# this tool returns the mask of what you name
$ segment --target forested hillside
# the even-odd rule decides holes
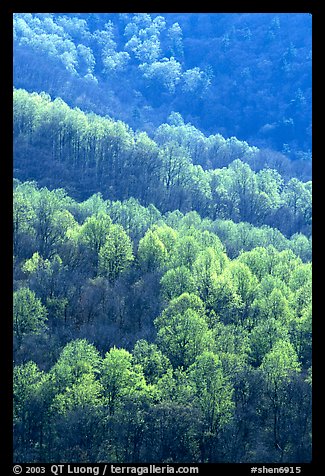
[[[311,461],[312,305],[312,194],[310,143],[310,24],[307,14],[28,14],[14,15],[14,206],[13,210],[14,462],[219,463],[269,462],[298,463]]]
[[[60,98],[53,101],[45,94],[28,93],[22,89],[14,92],[14,120],[15,176],[22,180],[36,179],[40,184],[53,187],[64,187],[72,196],[83,199],[96,192],[101,192],[105,198],[122,200],[131,196],[137,198],[146,206],[151,203],[163,212],[177,209],[183,213],[194,209],[204,217],[230,219],[237,222],[242,221],[258,225],[265,224],[277,228],[287,236],[302,232],[308,236],[311,232],[311,181],[305,182],[289,177],[285,161],[274,162],[261,169],[260,153],[257,149],[235,139],[226,140],[219,135],[206,137],[194,128],[183,123],[161,125],[156,131],[154,141],[144,132],[135,132],[125,123],[92,114],[86,114],[79,109],[70,109]],[[204,169],[201,164],[209,164],[214,168]],[[282,166],[286,175],[286,180],[281,176]],[[258,172],[253,171],[250,165],[257,167]]]
[[[264,149],[272,149],[299,160],[310,160],[311,152],[311,15],[303,14],[135,14],[16,14],[14,20],[14,36],[15,58],[14,82],[16,87],[38,92],[46,91],[53,97],[61,97],[70,105],[125,121],[133,128],[153,133],[160,124],[165,122],[172,111],[176,111],[207,135],[220,133],[227,138],[234,136]]]

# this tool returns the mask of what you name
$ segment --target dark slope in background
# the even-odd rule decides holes
[[[310,159],[311,143],[311,14],[160,14],[15,14],[14,26],[15,65],[14,82],[16,87],[38,92],[46,91],[53,97],[61,97],[70,105],[125,121],[133,128],[145,130],[152,135],[156,127],[165,122],[172,111],[180,112],[186,122],[190,122],[206,135],[219,133],[227,138],[233,136],[262,148],[271,148],[293,159]]]

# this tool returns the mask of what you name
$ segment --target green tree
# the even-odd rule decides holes
[[[14,436],[14,455],[15,461],[24,462],[32,459],[37,461],[43,459],[45,455],[45,438],[44,438],[46,419],[49,403],[46,398],[45,390],[47,377],[45,373],[39,369],[35,362],[30,361],[14,367],[13,372],[13,414]]]
[[[168,371],[171,367],[168,359],[158,348],[156,344],[148,343],[146,340],[142,339],[137,341],[134,347],[133,352],[133,358],[134,364],[141,365],[147,384],[154,384],[158,382]]]
[[[22,267],[22,271],[29,277],[29,285],[43,301],[44,303],[48,299],[54,298],[55,296],[60,297],[64,295],[67,287],[64,274],[68,266],[64,266],[61,257],[56,254],[50,259],[45,259],[37,252],[32,255],[32,257],[26,260]]]
[[[241,324],[243,324],[249,316],[251,307],[256,291],[258,284],[258,280],[244,263],[233,261],[227,267],[224,272],[224,275],[227,276],[232,283],[234,287],[235,291],[239,296],[242,303],[242,308],[239,313],[238,317],[240,320]]]
[[[35,186],[31,183],[26,182],[23,184],[18,184],[14,190],[13,207],[13,251],[16,256],[20,257],[22,253],[28,251],[28,241],[31,245],[35,238],[35,225],[36,215],[33,206],[33,193],[35,193]]]
[[[162,289],[162,294],[165,299],[169,300],[182,294],[186,292],[189,293],[194,293],[196,289],[195,282],[193,277],[189,269],[185,266],[181,266],[169,270],[165,273],[160,282]]]
[[[101,370],[102,360],[96,348],[85,339],[77,339],[70,342],[63,348],[57,361],[50,371],[57,393],[63,392],[79,382],[83,381],[84,377],[88,375],[93,376],[98,376]]]
[[[230,275],[224,272],[220,276],[216,276],[211,282],[209,294],[209,305],[214,311],[224,324],[239,323],[244,324],[244,303]]]
[[[112,221],[109,215],[102,211],[101,211],[87,218],[83,224],[80,228],[79,233],[79,241],[84,244],[91,249],[94,253],[98,254],[102,246],[104,245],[110,230],[112,226]]]
[[[198,254],[197,258],[193,264],[193,274],[195,281],[196,286],[200,297],[203,301],[211,305],[211,301],[213,294],[213,290],[215,282],[217,276],[221,274],[222,268],[222,259],[219,252],[218,254],[212,246],[208,246]]]
[[[158,316],[155,321],[158,326],[163,326],[167,325],[174,314],[183,313],[189,309],[192,309],[198,313],[201,318],[206,319],[206,311],[204,303],[197,295],[185,292],[181,295],[172,299],[169,303],[166,309],[162,312],[161,316]]]
[[[204,421],[204,426],[203,433],[201,437],[202,442],[200,446],[201,452],[201,462],[211,462],[214,447],[217,443],[217,438],[220,431],[231,419],[234,407],[234,403],[232,399],[233,390],[229,382],[223,373],[221,362],[217,355],[210,351],[206,351],[199,355],[189,369],[189,377],[193,387],[194,404],[199,407],[203,415]]]
[[[70,200],[67,197],[65,192],[60,189],[50,191],[46,188],[40,190],[35,204],[36,220],[35,228],[36,230],[36,237],[40,254],[45,258],[50,258],[54,255],[58,245],[64,241],[66,232],[67,230],[75,225],[75,221],[72,215],[67,209]]]
[[[140,397],[148,394],[148,389],[143,372],[142,367],[138,364],[133,363],[132,355],[124,349],[118,349],[114,347],[107,352],[103,361],[103,365],[100,379],[104,389],[104,396],[106,400],[110,415],[114,414],[118,407],[122,405],[124,400],[128,397]]]
[[[263,320],[259,323],[255,325],[250,334],[251,360],[252,364],[256,366],[260,365],[265,355],[270,352],[274,345],[280,340],[289,340],[288,330],[288,326],[284,325],[284,323],[271,316],[270,318]]]
[[[163,352],[170,360],[174,368],[182,367],[187,368],[194,362],[195,358],[205,350],[208,350],[211,346],[213,341],[211,332],[205,319],[198,314],[194,309],[189,308],[182,313],[173,314],[168,321],[162,324],[163,319],[156,319],[155,323],[158,327],[157,340],[159,346]]]
[[[191,270],[201,248],[199,243],[194,236],[190,236],[184,235],[186,236],[180,236],[179,240],[177,240],[172,256],[172,263],[174,267],[179,266],[184,266]]]
[[[21,288],[14,292],[13,301],[13,329],[18,341],[18,345],[20,345],[24,335],[33,334],[38,334],[46,329],[47,311],[45,307],[42,304],[40,299],[36,297],[35,293],[28,288]]]
[[[52,407],[52,411],[54,411],[56,415],[66,415],[70,412],[77,409],[85,411],[89,411],[90,407],[99,407],[102,403],[102,397],[103,389],[99,381],[96,379],[94,374],[88,373],[84,373],[83,375],[77,378],[75,382],[65,388],[63,392],[56,394],[53,400]]]
[[[152,271],[156,269],[163,267],[166,262],[168,254],[166,247],[156,232],[150,229],[146,233],[144,237],[140,240],[138,248],[138,254],[137,254],[140,266],[146,271]]]
[[[265,356],[260,367],[263,373],[266,385],[267,396],[270,402],[273,419],[273,441],[275,448],[279,449],[282,460],[284,449],[284,442],[281,437],[280,429],[283,408],[288,404],[286,400],[287,395],[285,387],[286,383],[293,379],[294,375],[300,372],[300,367],[296,353],[292,345],[288,340],[278,340],[271,349]]]
[[[122,226],[118,225],[113,225],[108,232],[104,245],[100,248],[99,255],[99,274],[106,276],[113,283],[119,275],[129,267],[134,258],[132,248],[132,243],[129,237],[124,230]]]

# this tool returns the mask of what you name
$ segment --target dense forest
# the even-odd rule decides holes
[[[165,122],[173,111],[180,113],[186,123],[191,123],[206,135],[221,133],[225,138],[236,137],[263,149],[272,149],[303,162],[311,159],[311,15],[305,14],[144,14],[26,14],[14,15],[14,39],[15,57],[14,80],[16,87],[39,92],[46,91],[53,97],[60,97],[72,107],[78,106],[87,111],[111,116],[126,122],[133,128],[153,134],[158,126]]]
[[[180,463],[307,462],[311,461],[312,307],[312,279],[311,80],[311,28],[309,14],[32,14],[14,14],[14,201],[13,214],[14,450],[14,462],[55,462]]]

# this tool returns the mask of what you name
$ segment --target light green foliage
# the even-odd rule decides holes
[[[291,236],[290,240],[291,248],[295,254],[301,258],[304,262],[311,261],[312,257],[312,247],[311,238],[312,237],[308,238],[304,235],[300,233],[295,233],[295,234]]]
[[[37,252],[32,255],[32,257],[26,260],[22,266],[22,270],[29,278],[33,284],[33,288],[43,300],[55,298],[53,296],[60,296],[64,285],[62,281],[63,274],[67,267],[63,265],[61,257],[56,254],[50,259],[45,259]]]
[[[274,288],[270,293],[270,294],[260,299],[255,299],[252,312],[258,316],[259,320],[275,319],[284,324],[285,325],[289,324],[293,317],[293,313],[288,301],[281,291],[280,289]]]
[[[164,245],[168,254],[168,258],[176,245],[178,238],[178,233],[172,228],[166,225],[154,225],[151,229],[158,237]]]
[[[272,347],[280,340],[289,340],[288,330],[286,326],[280,321],[273,317],[266,320],[262,321],[253,328],[250,334],[251,361],[254,366],[259,365],[266,354],[271,351]]]
[[[62,393],[57,393],[54,398],[52,404],[52,411],[55,411],[58,415],[63,415],[72,410],[77,408],[87,412],[89,411],[89,407],[99,407],[102,403],[101,399],[103,391],[103,389],[99,381],[95,379],[94,375],[90,373],[84,373],[73,383],[65,388]]]
[[[272,275],[277,276],[284,282],[288,283],[291,276],[295,269],[301,265],[302,263],[301,259],[294,254],[292,250],[287,249],[280,252],[277,256],[277,262],[272,271]]]
[[[214,290],[214,286],[217,276],[221,274],[222,268],[222,263],[223,259],[222,254],[216,252],[213,248],[208,246],[202,251],[198,254],[197,258],[193,264],[193,274],[199,295],[204,302],[210,303],[213,295]]]
[[[142,339],[137,341],[134,347],[133,354],[133,359],[134,363],[142,366],[143,372],[147,383],[152,384],[157,383],[168,371],[171,368],[170,363],[166,356],[159,350],[156,344],[149,344],[146,340]]]
[[[196,288],[194,279],[190,270],[185,266],[181,266],[169,270],[165,273],[160,282],[162,289],[162,294],[165,299],[169,300],[182,294],[186,292],[189,293],[195,293]]]
[[[123,349],[118,349],[114,347],[107,352],[103,361],[101,377],[101,382],[103,386],[105,398],[111,415],[115,412],[116,408],[122,403],[124,398],[131,397],[136,399],[149,395],[149,389],[146,383],[142,368],[140,365],[133,363],[132,355],[127,351]]]
[[[132,197],[124,202],[116,201],[115,202],[107,201],[107,207],[108,211],[114,223],[122,225],[124,229],[133,240],[139,240],[150,227],[161,218],[161,214],[155,206],[151,205],[147,207],[140,205],[139,201]]]
[[[307,139],[294,137],[297,131],[308,133],[308,78],[300,64],[310,60],[309,42],[301,42],[300,32],[307,32],[304,15],[279,17],[192,15],[181,14],[91,14],[14,13],[15,84],[52,94],[14,90],[14,126],[15,173],[19,179],[34,178],[38,183],[14,181],[14,281],[13,310],[14,352],[14,463],[56,461],[89,461],[183,463],[189,462],[304,462],[310,459],[312,335],[311,203],[310,156]],[[247,117],[246,131],[256,127],[249,138],[262,146],[262,150],[230,135],[241,130],[231,108],[245,94],[245,105],[236,109],[240,118]],[[271,80],[280,73],[293,86],[287,89],[286,104],[278,102],[282,89],[267,95]],[[261,83],[253,99],[249,90]],[[297,86],[296,78],[304,78],[304,85]],[[217,129],[229,137],[209,133]],[[252,108],[252,98],[260,107]]]
[[[218,285],[215,293],[217,302],[220,302],[219,291],[223,294],[227,291],[228,286],[229,306],[230,310],[234,306],[232,313],[234,315],[235,321],[240,322],[243,326],[246,320],[250,317],[251,306],[255,295],[258,284],[258,280],[257,279],[246,265],[237,261],[232,261],[226,268],[225,270],[218,280]],[[222,281],[226,288],[222,291]],[[225,295],[223,299],[227,299]],[[218,310],[216,307],[216,311],[218,314]],[[224,301],[224,306],[227,307]]]
[[[25,183],[24,186],[19,184],[14,191],[13,210],[13,221],[14,243],[13,241],[14,249],[14,253],[19,255],[21,251],[22,241],[26,236],[35,237],[35,225],[36,215],[33,206],[33,193],[35,189],[32,183]]]
[[[224,374],[232,378],[237,374],[247,367],[251,350],[250,347],[249,335],[247,331],[240,326],[237,326],[232,324],[226,325],[221,322],[215,323],[213,329],[214,341],[214,351],[221,360]]]
[[[276,342],[270,351],[265,356],[260,367],[264,373],[268,385],[275,390],[286,380],[291,378],[290,377],[295,373],[299,372],[301,367],[298,361],[297,355],[293,347],[289,341],[281,339]]]
[[[292,210],[294,218],[298,219],[303,217],[309,224],[311,221],[312,191],[309,185],[311,182],[304,183],[293,177],[285,186],[283,192],[283,198],[288,208]]]
[[[191,309],[195,310],[201,318],[206,318],[205,310],[205,306],[203,302],[197,295],[188,293],[184,293],[179,296],[172,299],[164,310],[161,315],[156,318],[155,323],[158,326],[164,326],[168,324],[173,315],[180,313],[181,314],[185,312],[186,310]]]
[[[195,237],[190,235],[186,235],[180,237],[177,241],[174,248],[171,259],[171,265],[175,267],[180,266],[185,266],[189,269],[192,270],[193,265],[198,255],[201,250],[200,242]]]
[[[195,358],[205,350],[208,350],[211,346],[213,341],[211,332],[208,328],[207,321],[194,310],[190,308],[181,313],[173,314],[168,321],[163,324],[159,319],[155,321],[158,328],[157,340],[158,344],[162,350],[169,358],[174,368],[181,367],[186,368],[194,362]]]
[[[201,247],[197,239],[193,236],[184,235],[179,238],[176,243],[172,254],[171,263],[174,267],[180,266],[184,266],[191,270],[201,248]]]
[[[106,240],[110,230],[112,226],[112,221],[109,215],[102,211],[93,216],[88,217],[80,228],[79,233],[79,241],[89,247],[93,252],[98,254],[101,248],[104,244]]]
[[[257,278],[253,275],[249,268],[243,263],[232,261],[227,267],[224,272],[224,273],[233,283],[238,293],[241,297],[244,302],[250,304],[254,298],[255,293],[258,282]]]
[[[102,194],[99,192],[92,195],[86,200],[78,204],[78,210],[81,216],[82,220],[84,220],[88,217],[94,215],[96,216],[103,212],[105,213],[107,208],[107,202],[103,199]]]
[[[138,248],[138,254],[137,254],[140,266],[146,271],[152,271],[156,269],[163,267],[166,262],[168,254],[166,247],[156,232],[150,229],[146,233],[144,237],[140,240]]]
[[[273,169],[261,169],[256,175],[258,185],[260,191],[265,193],[267,197],[269,202],[269,206],[273,208],[278,208],[281,203],[281,189],[283,186],[283,179],[277,171]]]
[[[208,432],[217,433],[231,418],[234,407],[232,396],[233,391],[223,373],[221,362],[217,355],[212,352],[205,351],[202,355],[198,356],[196,360],[189,369],[189,376],[192,383],[193,383],[194,397],[196,404],[201,408],[206,426]]]
[[[104,244],[100,249],[99,254],[99,275],[107,276],[110,281],[115,281],[118,276],[129,267],[130,263],[134,260],[132,249],[132,243],[129,237],[120,225],[112,225],[106,237],[106,240]]]
[[[290,340],[293,345],[298,357],[300,362],[301,362],[305,365],[309,362],[311,362],[312,354],[312,307],[311,303],[305,307],[301,315],[295,317],[290,323],[289,330]]]
[[[36,233],[36,237],[39,243],[39,253],[45,258],[50,258],[54,255],[57,248],[64,240],[68,229],[73,227],[77,224],[72,214],[67,209],[71,202],[64,191],[61,189],[50,191],[45,187],[37,192],[37,197],[35,205],[36,221],[35,225]]]
[[[45,374],[40,370],[35,362],[30,361],[26,363],[13,368],[13,393],[15,394],[13,412],[14,416],[14,421],[19,421],[23,422],[30,418],[33,413],[32,401],[40,399],[42,386],[45,379]]]
[[[267,274],[271,274],[274,267],[279,262],[278,258],[279,254],[276,249],[272,246],[268,246],[267,248],[261,247],[257,247],[250,251],[242,253],[239,257],[238,261],[246,264],[250,269],[255,276],[260,280]]]
[[[212,279],[209,291],[208,298],[209,306],[214,310],[221,321],[227,324],[243,322],[244,308],[244,303],[240,295],[237,291],[236,287],[230,276],[224,273],[219,276]]]
[[[312,267],[311,263],[307,263],[297,267],[292,273],[289,280],[289,286],[293,291],[293,295],[291,299],[291,304],[297,317],[301,317],[307,307],[311,306],[312,300]]]
[[[17,337],[19,343],[21,343],[22,337],[29,334],[38,334],[46,329],[47,312],[46,308],[42,305],[41,300],[36,297],[35,293],[28,288],[22,288],[14,292],[13,301],[13,327],[14,333]]]
[[[51,375],[53,376],[55,385],[60,392],[64,392],[66,389],[71,387],[79,382],[82,382],[85,376],[93,376],[98,375],[101,369],[102,363],[99,353],[96,348],[85,339],[77,339],[67,344],[63,349],[57,361],[51,370]]]

